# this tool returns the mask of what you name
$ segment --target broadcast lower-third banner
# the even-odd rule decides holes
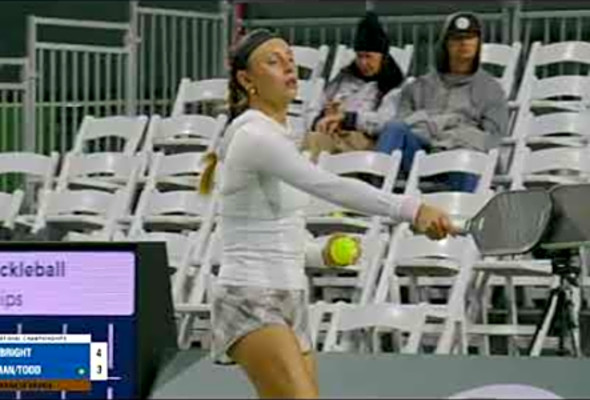
[[[0,391],[70,391],[87,392],[91,390],[91,381],[87,380],[0,380]]]

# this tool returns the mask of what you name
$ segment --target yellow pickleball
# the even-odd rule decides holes
[[[347,236],[343,236],[336,239],[331,243],[330,249],[330,255],[333,262],[338,266],[344,266],[351,265],[355,260],[358,256],[360,251],[358,243],[352,238]]]

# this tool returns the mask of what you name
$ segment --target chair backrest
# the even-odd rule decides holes
[[[515,124],[514,131],[512,136],[517,140],[524,140],[553,135],[559,135],[559,137],[566,137],[587,140],[590,135],[588,128],[590,125],[590,112],[584,112],[566,111],[535,115],[529,110],[523,108],[519,111],[517,120]]]
[[[198,114],[182,114],[164,118],[154,114],[151,118],[144,146],[145,151],[153,151],[157,148],[178,147],[201,147],[208,150],[215,150],[227,121],[227,116],[224,114],[220,114],[216,117]]]
[[[23,191],[19,189],[9,193],[0,192],[0,222],[4,228],[9,229],[13,229],[16,220],[22,207],[25,195]]]
[[[590,66],[590,43],[581,41],[568,41],[546,44],[536,41],[531,46],[518,93],[517,100],[518,104],[525,104],[531,97],[533,87],[537,81],[543,81],[548,78],[539,79],[536,73],[538,67],[542,67],[560,63],[575,63]],[[572,84],[571,88],[575,88]]]
[[[329,47],[326,45],[322,45],[318,48],[302,46],[291,46],[293,53],[296,66],[302,67],[311,71],[309,79],[313,80],[322,77],[323,71],[326,64],[329,52]]]
[[[313,80],[298,80],[298,89],[296,97],[292,103],[289,106],[288,112],[290,116],[298,116],[303,117],[306,129],[310,127],[312,122],[311,119],[312,110],[316,110],[320,108],[325,82],[324,78],[318,78]]]
[[[148,171],[148,181],[153,180],[156,187],[160,183],[171,183],[189,187],[195,188],[204,169],[205,165],[204,160],[205,152],[190,152],[167,154],[158,152],[153,155]]]
[[[510,174],[512,181],[512,189],[520,189],[532,184],[541,184],[545,183],[554,184],[580,183],[590,181],[590,147],[555,147],[533,151],[528,147],[523,145],[517,147],[515,157]]]
[[[497,78],[504,91],[507,98],[511,97],[513,90],[515,75],[521,53],[522,45],[520,42],[515,42],[510,45],[497,43],[483,43],[480,58],[481,56],[481,63],[502,67],[502,73]]]
[[[471,271],[473,263],[478,256],[478,252],[472,238],[468,236],[447,237],[443,240],[431,240],[423,235],[414,235],[407,224],[399,224],[391,235],[388,251],[373,300],[378,303],[388,301],[388,296],[392,296],[389,301],[396,303],[400,302],[400,295],[397,277],[397,265],[406,264],[414,265],[413,260],[428,259],[449,261],[455,265],[456,280],[453,284],[452,294],[453,298],[448,300],[460,301],[461,293],[465,293],[469,279],[471,279]],[[415,264],[420,269],[420,261]]]
[[[5,152],[0,154],[0,174],[8,174],[17,173],[36,178],[41,180],[41,190],[48,190],[52,188],[54,179],[56,175],[59,161],[59,154],[53,151],[49,156],[47,155],[25,152]]]
[[[86,215],[105,216],[111,212],[116,197],[114,193],[105,192],[93,190],[61,190],[59,191],[51,191],[46,199],[47,201],[46,216],[59,215],[74,215],[72,214]]]
[[[147,174],[144,179],[146,188],[159,189],[164,191],[171,190],[194,190],[198,187],[201,176],[205,166],[205,152],[197,152],[191,151],[189,152],[166,154],[162,152],[153,153],[147,168]]]
[[[406,185],[405,194],[420,194],[420,178],[451,172],[459,172],[475,174],[479,176],[479,180],[475,192],[486,192],[490,187],[498,159],[498,149],[493,149],[486,153],[465,149],[458,149],[454,150],[444,151],[429,154],[422,150],[418,151],[415,155]]]
[[[199,216],[205,213],[205,207],[209,204],[209,200],[194,190],[178,190],[163,192],[154,189],[147,194],[147,200],[144,206],[141,210],[136,210],[136,214],[140,214],[144,216],[175,215]]]
[[[383,178],[381,190],[391,192],[399,171],[401,163],[401,151],[395,151],[389,154],[367,151],[355,151],[338,154],[329,154],[326,152],[321,152],[318,162],[318,166],[331,172],[338,175],[344,175],[362,173],[377,177]],[[306,216],[321,215],[325,215],[330,213],[347,211],[340,206],[312,196],[306,210]]]
[[[586,76],[562,75],[564,76],[554,76],[542,79],[535,79],[529,85],[529,90],[525,100],[520,101],[521,107],[537,108],[545,104],[554,108],[559,108],[579,110],[584,108],[583,104],[587,104],[590,99],[590,78]]]
[[[399,169],[401,161],[401,151],[395,151],[390,154],[386,154],[373,151],[353,151],[337,154],[331,154],[327,152],[322,152],[319,158],[318,165],[323,168],[335,174],[340,175],[355,173],[362,173],[384,178],[382,189],[386,191],[392,191]]]
[[[352,63],[355,58],[355,51],[345,45],[339,44],[336,48],[334,59],[332,63],[331,72],[329,77],[329,81],[335,78],[341,69]],[[408,75],[414,51],[414,45],[408,44],[402,48],[394,46],[390,46],[389,53],[398,65],[404,76]]]
[[[101,231],[101,237],[106,241],[114,234],[118,222],[129,213],[131,198],[128,188],[122,188],[113,193],[105,191],[91,190],[51,190],[44,193],[36,214],[32,230],[32,234],[37,234],[47,226],[47,220],[64,219],[74,223],[79,222],[88,227],[88,219],[92,226],[91,230]]]
[[[77,153],[81,153],[88,152],[88,148],[92,143],[96,144],[98,140],[105,139],[114,138],[124,142],[122,152],[126,154],[133,154],[139,150],[139,146],[144,134],[148,121],[148,117],[143,115],[139,116],[113,116],[97,118],[86,114],[81,124],[76,136],[73,148],[70,152]],[[111,148],[102,149],[98,151],[119,151]]]
[[[417,354],[426,321],[427,306],[423,304],[415,305],[409,305],[389,304],[385,303],[361,305],[340,302],[335,310],[330,327],[327,334],[323,349],[324,352],[341,351],[339,347],[340,343],[338,332],[348,332],[364,328],[389,328],[411,333],[406,344],[400,351],[407,354]]]
[[[146,220],[155,217],[159,217],[164,218],[168,216],[178,218],[178,216],[186,218],[193,217],[204,218],[210,206],[210,199],[203,196],[194,190],[174,190],[162,192],[152,187],[146,185],[142,191],[135,210],[131,222],[130,232],[134,233],[143,230]],[[193,223],[188,220],[182,222],[183,226],[186,222],[187,227]]]
[[[147,154],[143,153],[130,154],[122,153],[105,152],[95,153],[76,153],[70,152],[65,155],[64,163],[59,175],[57,183],[57,190],[63,190],[68,188],[69,184],[79,178],[88,178],[84,186],[109,189],[100,183],[107,181],[112,184],[112,190],[128,185],[134,186],[139,176],[146,167],[147,161]],[[96,181],[94,186],[92,181]]]
[[[201,245],[199,250],[197,247],[193,253],[194,257],[190,260],[192,264],[198,266],[198,271],[188,297],[188,303],[192,305],[205,303],[207,299],[207,293],[211,290],[214,283],[215,277],[213,273],[214,266],[218,266],[221,261],[221,253],[222,249],[221,232],[217,227],[210,226],[211,230],[206,227],[199,231]],[[177,287],[180,287],[182,280],[180,276],[177,282]]]
[[[190,78],[182,78],[175,99],[171,116],[177,116],[185,113],[187,103],[215,102],[226,103],[228,96],[228,80],[224,78],[216,78],[192,81]]]

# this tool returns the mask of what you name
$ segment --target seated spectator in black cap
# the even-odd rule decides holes
[[[417,150],[436,151],[464,148],[480,151],[487,151],[497,146],[502,136],[507,135],[508,119],[508,105],[502,88],[495,78],[480,68],[481,36],[481,23],[473,13],[461,12],[449,16],[443,29],[436,50],[436,69],[408,84],[402,89],[396,121],[389,123],[381,134],[376,147],[378,151],[389,153],[399,148],[403,151],[402,172],[409,172],[414,154]],[[473,191],[477,185],[477,176],[456,172],[443,177],[450,190]]]
[[[355,60],[341,71],[326,87],[321,112],[314,118],[313,131],[306,135],[302,148],[311,152],[312,161],[316,161],[321,151],[336,153],[357,150],[374,150],[376,137],[387,121],[395,115],[396,102],[395,97],[399,95],[399,90],[395,90],[403,81],[404,77],[399,67],[389,53],[389,41],[375,13],[369,12],[360,22],[357,28],[354,45],[356,56]]]

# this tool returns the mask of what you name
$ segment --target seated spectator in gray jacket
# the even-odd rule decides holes
[[[501,138],[507,134],[508,120],[508,105],[502,88],[495,78],[480,68],[481,36],[481,22],[473,13],[461,12],[448,17],[442,31],[436,50],[436,69],[403,87],[395,121],[390,122],[380,134],[376,150],[390,154],[393,150],[402,149],[402,172],[409,172],[414,154],[417,150],[436,151],[461,148],[486,151],[498,146]],[[477,176],[461,173],[452,173],[444,178],[450,190],[473,191],[477,185]]]
[[[315,163],[321,151],[336,153],[357,150],[374,150],[377,135],[389,120],[395,115],[396,99],[399,94],[399,88],[404,78],[399,66],[389,54],[389,41],[376,15],[370,11],[360,22],[357,28],[354,45],[356,56],[355,60],[341,71],[326,87],[320,113],[315,117],[311,132],[306,135],[303,144],[303,149],[309,151]]]

